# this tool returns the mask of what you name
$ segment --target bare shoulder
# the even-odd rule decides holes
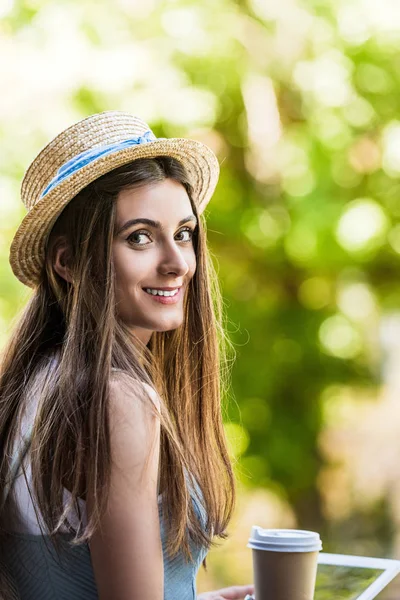
[[[160,410],[160,399],[155,389],[149,385],[143,382],[136,381],[126,374],[119,372],[112,377],[110,384],[110,436],[112,455],[115,464],[114,481],[117,476],[117,471],[125,470],[132,478],[134,466],[138,477],[138,470],[142,462],[143,470],[160,439],[160,421],[154,409]]]
[[[110,382],[110,399],[112,409],[119,410],[132,408],[132,410],[142,402],[145,406],[149,404],[149,397],[154,406],[160,410],[161,400],[155,388],[146,383],[135,380],[127,374],[121,371],[112,371]]]
[[[113,373],[110,382],[110,426],[111,474],[108,505],[106,513],[102,518],[98,532],[94,534],[90,543],[91,556],[100,600],[130,600],[148,597],[161,600],[163,596],[163,562],[157,496],[160,441],[160,422],[150,403],[159,404],[158,394],[151,386],[134,380],[124,373]],[[89,498],[88,511],[91,503]]]

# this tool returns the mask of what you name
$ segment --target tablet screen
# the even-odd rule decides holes
[[[325,553],[321,552],[319,555],[316,586],[314,600],[374,600],[378,595],[400,572],[400,561],[396,560]]]
[[[315,595],[313,600],[358,600],[361,594],[367,590],[378,578],[385,571],[382,569],[366,568],[336,565],[326,565],[320,564],[318,568]]]

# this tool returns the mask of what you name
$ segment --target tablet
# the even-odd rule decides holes
[[[323,553],[319,554],[316,586],[314,600],[374,600],[378,595],[400,572],[400,561],[396,560],[348,555]],[[247,595],[245,600],[254,600],[254,596]]]
[[[337,554],[319,553],[317,579],[314,600],[373,600],[400,572],[400,561],[396,560]]]

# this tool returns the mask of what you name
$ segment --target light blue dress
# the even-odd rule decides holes
[[[98,596],[91,561],[89,547],[85,545],[77,547],[69,547],[65,558],[60,562],[48,538],[42,536],[24,533],[12,533],[7,539],[7,553],[5,559],[5,566],[16,583],[21,600],[97,600]],[[207,552],[204,548],[197,547],[190,543],[194,562],[186,563],[183,554],[179,553],[171,560],[165,552],[166,541],[161,512],[161,504],[159,510],[164,561],[164,600],[194,600],[196,596],[196,575]],[[69,534],[62,534],[62,538],[66,540],[70,538]]]
[[[7,534],[3,563],[16,585],[21,600],[97,600],[98,596],[91,561],[89,545],[71,546],[64,544],[73,536],[68,533],[60,534],[59,539],[66,552],[62,554],[60,560],[53,547],[48,536],[14,531]],[[160,525],[164,562],[164,600],[196,600],[196,575],[207,552],[206,548],[196,546],[191,540],[190,545],[193,561],[186,563],[184,555],[181,551],[172,560],[166,553],[167,542],[162,514],[162,497],[160,494],[158,502]],[[23,438],[14,458],[12,472],[15,478],[21,475],[20,465],[30,444],[30,432]],[[200,490],[198,486],[191,494],[193,506],[196,514],[204,528],[206,523],[206,514]]]

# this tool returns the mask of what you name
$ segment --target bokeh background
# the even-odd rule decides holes
[[[220,184],[207,210],[210,247],[218,267],[228,320],[227,329],[236,349],[226,426],[240,491],[229,539],[209,553],[208,572],[199,574],[198,591],[251,581],[251,554],[246,545],[251,526],[308,528],[320,531],[326,551],[400,558],[400,196],[400,2],[396,0],[106,0],[0,0],[0,345],[5,343],[12,320],[32,293],[13,277],[8,261],[9,243],[25,211],[19,198],[20,181],[30,161],[48,140],[71,123],[92,113],[112,108],[140,114],[159,136],[189,136],[207,143],[217,153],[221,166]]]

